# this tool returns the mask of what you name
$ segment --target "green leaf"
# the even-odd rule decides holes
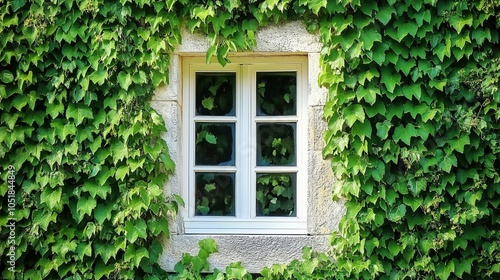
[[[406,76],[408,76],[409,75],[412,69],[412,68],[416,66],[416,62],[415,59],[411,58],[407,60],[406,60],[400,57],[397,62],[395,66],[395,69],[398,71],[404,72],[402,73]]]
[[[345,120],[347,125],[350,127],[354,126],[353,125],[356,121],[363,122],[365,121],[365,113],[362,106],[358,104],[352,104],[345,108],[343,114]]]
[[[390,210],[387,214],[387,218],[391,221],[396,222],[400,221],[405,215],[406,213],[406,205],[402,204],[397,207],[390,209]]]
[[[382,37],[375,27],[369,27],[371,28],[366,28],[362,29],[360,37],[360,41],[363,42],[363,48],[367,50],[371,50],[375,41],[380,42],[382,41]]]
[[[94,211],[94,216],[96,220],[99,224],[102,224],[105,220],[109,220],[111,219],[111,215],[112,209],[114,205],[108,203],[102,204],[101,203],[97,205]]]
[[[397,142],[397,141],[401,141],[407,145],[410,145],[411,141],[411,138],[414,137],[418,136],[417,130],[415,129],[414,125],[410,123],[405,127],[404,125],[400,125],[396,127],[393,135],[393,139]]]
[[[135,242],[139,237],[145,239],[147,238],[147,227],[146,222],[142,219],[138,219],[140,220],[132,221],[127,221],[126,224],[125,228],[127,240],[131,242]]]
[[[118,75],[117,80],[118,78],[118,82],[120,85],[124,90],[128,90],[129,87],[132,82],[132,80],[131,76],[123,71],[121,71]]]
[[[446,86],[447,82],[447,80],[445,79],[442,80],[434,79],[429,82],[429,86],[433,87],[441,91],[443,91],[445,86]]]
[[[420,197],[416,197],[410,196],[406,195],[408,196],[403,196],[403,202],[409,206],[410,206],[413,212],[414,212],[418,209],[423,205],[423,199]]]
[[[210,110],[212,110],[214,106],[214,97],[207,97],[209,98],[204,98],[202,101],[202,106],[207,109]]]
[[[484,29],[480,27],[476,27],[472,32],[472,38],[476,41],[478,45],[482,45],[483,43],[486,39],[491,40],[491,34],[490,29]]]
[[[372,131],[372,127],[370,121],[368,120],[363,121],[365,122],[355,122],[353,126],[352,125],[351,133],[354,135],[358,135],[363,142],[365,138],[365,137],[370,138],[371,138]]]
[[[96,264],[94,272],[94,276],[96,279],[100,279],[103,277],[107,277],[109,276],[111,272],[115,270],[114,264],[105,265],[102,261],[98,260],[97,259],[97,264]]]
[[[69,119],[73,119],[74,121],[76,126],[80,125],[85,119],[92,119],[93,117],[93,113],[91,108],[83,105],[70,103],[66,112],[66,117]]]
[[[418,30],[418,26],[416,22],[405,22],[397,21],[396,24],[398,40],[400,42],[408,35],[412,36],[413,37],[415,36]]]
[[[43,203],[48,204],[46,205],[50,208],[48,209],[53,209],[58,205],[60,204],[61,200],[62,191],[61,187],[58,187],[54,189],[50,188],[45,188],[45,190],[41,193],[40,197],[40,201]]]
[[[103,85],[107,78],[108,78],[108,74],[106,70],[103,69],[103,67],[99,67],[98,69],[89,76],[90,79],[94,84]]]
[[[393,126],[390,121],[386,120],[382,123],[378,123],[376,124],[377,132],[377,136],[381,138],[383,140],[388,138],[390,128]]]
[[[376,98],[378,91],[379,90],[370,84],[368,87],[369,88],[362,87],[364,86],[359,86],[356,92],[358,100],[362,100],[361,99],[365,100],[368,104],[372,105],[376,102]]]
[[[13,0],[12,2],[12,6],[13,12],[15,12],[24,6],[26,2],[25,0]]]
[[[451,261],[447,262],[449,263],[444,264],[444,262],[439,263],[436,268],[436,276],[437,276],[441,279],[449,279],[450,274],[453,272],[454,272],[455,268],[454,263]]]
[[[464,133],[460,135],[461,136],[457,139],[454,139],[448,140],[448,143],[451,148],[461,153],[464,153],[464,150],[465,146],[470,144],[470,139],[468,134]]]
[[[78,256],[80,260],[83,260],[85,256],[89,256],[89,258],[92,254],[92,248],[91,243],[79,243],[77,246],[76,251]]]
[[[200,252],[202,250],[210,254],[210,253],[214,253],[218,252],[217,246],[215,241],[214,240],[210,238],[206,238],[199,241],[198,244],[200,248]]]
[[[83,216],[83,215],[87,214],[87,215],[91,216],[92,212],[96,206],[96,201],[94,198],[90,197],[81,196],[78,201],[77,204],[77,208],[76,208],[78,213]]]
[[[127,157],[128,155],[128,148],[126,144],[120,141],[117,141],[112,144],[111,145],[111,153],[113,157],[115,165],[118,161],[119,161]]]
[[[383,67],[381,71],[381,82],[384,83],[387,89],[390,93],[394,92],[396,85],[400,83],[401,79],[401,75],[398,73],[392,73],[392,71],[387,67]]]
[[[208,132],[207,132],[205,136],[205,140],[209,143],[212,144],[216,144],[217,142],[217,137],[212,134]]]
[[[412,100],[412,97],[414,97],[418,100],[420,100],[421,96],[421,85],[419,82],[418,84],[414,84],[410,86],[407,86],[403,88],[403,94],[410,100]]]
[[[448,154],[450,155],[445,155],[442,161],[439,162],[438,165],[441,169],[448,173],[452,172],[451,171],[452,166],[457,166],[457,159],[455,155],[453,154]]]
[[[394,6],[390,5],[384,5],[384,7],[379,10],[376,14],[376,17],[382,24],[387,25],[389,22],[392,16],[392,14],[396,14],[396,10],[395,10]]]
[[[87,180],[82,187],[81,190],[87,192],[91,195],[92,199],[96,197],[96,195],[102,198],[102,199],[106,199],[108,193],[111,193],[111,188],[108,184],[100,185],[96,184],[93,180]]]
[[[450,25],[457,30],[458,33],[461,33],[462,29],[467,25],[471,27],[473,23],[473,18],[472,13],[468,13],[464,16],[462,16],[458,14],[454,14],[450,15],[449,20]]]
[[[123,181],[125,178],[129,173],[129,167],[126,165],[122,166],[121,166],[116,170],[115,175],[116,180],[121,181]]]

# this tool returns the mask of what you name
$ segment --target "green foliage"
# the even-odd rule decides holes
[[[293,174],[265,174],[257,177],[256,199],[257,201],[257,216],[295,216],[295,182]]]
[[[497,279],[500,271],[498,206],[500,202],[499,91],[499,2],[494,0],[476,1],[423,0],[419,1],[300,0],[232,1],[149,1],[0,1],[0,158],[2,182],[8,182],[8,165],[16,170],[16,269],[18,278],[112,278],[129,279],[162,277],[156,261],[162,249],[157,237],[169,234],[166,213],[177,211],[180,197],[164,202],[162,187],[168,173],[175,167],[160,136],[164,131],[164,121],[147,103],[158,85],[167,82],[169,54],[180,41],[180,28],[183,22],[191,31],[203,31],[209,39],[208,62],[214,55],[223,66],[228,60],[227,53],[254,48],[256,29],[271,23],[300,17],[310,30],[318,32],[322,43],[320,84],[329,90],[325,113],[328,126],[324,156],[331,159],[336,178],[334,195],[347,198],[347,213],[332,241],[334,264],[329,254],[306,253],[304,260],[271,267],[262,272],[264,279],[374,279],[445,279],[449,278]],[[215,252],[215,245],[207,241],[195,258],[185,255],[178,276],[182,279],[201,279],[209,253]],[[278,164],[289,161],[284,135],[266,141],[264,157],[273,155]],[[237,262],[228,267],[225,272],[215,271],[209,279],[243,279],[251,277]],[[261,107],[269,113],[294,101],[291,94],[277,100],[264,93]],[[222,143],[220,137],[210,131],[199,135],[201,144],[216,145]],[[199,102],[208,110],[224,106],[213,93]],[[1,235],[8,236],[8,210],[3,202],[0,214]],[[10,187],[1,184],[0,195],[6,198]],[[10,251],[6,243],[1,243],[0,250],[5,255]],[[2,278],[12,278],[11,272],[4,268]]]
[[[170,52],[180,39],[179,32],[180,19],[165,2],[148,1],[0,1],[0,164],[2,168],[0,194],[2,198],[7,197],[7,166],[12,165],[15,170],[15,204],[14,216],[10,215],[6,204],[2,203],[0,214],[1,236],[9,235],[8,218],[15,218],[16,225],[15,252],[15,274],[3,264],[1,274],[3,279],[94,279],[139,279],[162,276],[162,271],[157,263],[162,247],[158,237],[170,235],[166,214],[176,212],[181,199],[176,196],[166,202],[163,192],[163,184],[174,167],[165,142],[160,137],[165,131],[164,120],[149,105],[154,88],[167,81],[169,57],[165,52]],[[2,242],[0,251],[4,257],[10,251],[10,244]]]
[[[325,46],[321,56],[323,71],[319,81],[330,89],[325,115],[329,125],[324,156],[331,159],[336,178],[335,195],[347,197],[347,213],[341,222],[338,233],[333,235],[332,244],[337,260],[337,279],[396,279],[443,279],[454,278],[477,279],[496,279],[500,272],[498,263],[500,252],[496,245],[500,237],[497,208],[500,195],[500,159],[498,151],[499,120],[499,55],[493,51],[499,46],[498,21],[495,16],[500,6],[496,1],[380,1],[369,6],[355,1],[346,1],[336,4],[335,20],[320,20],[320,32]]]

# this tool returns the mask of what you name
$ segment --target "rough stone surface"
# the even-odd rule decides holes
[[[307,32],[301,22],[290,22],[284,25],[270,26],[256,33],[257,46],[252,53],[246,52],[237,55],[273,55],[308,54],[308,131],[309,135],[307,147],[308,155],[308,236],[304,235],[294,236],[266,235],[183,235],[182,210],[176,217],[172,217],[171,238],[164,242],[164,252],[160,260],[161,267],[172,272],[175,265],[181,258],[183,253],[197,254],[198,250],[198,241],[209,237],[214,238],[220,252],[210,257],[211,266],[223,269],[232,262],[239,261],[251,272],[259,272],[263,267],[278,263],[285,263],[301,257],[303,247],[310,246],[319,251],[327,251],[329,234],[338,227],[338,223],[345,212],[342,202],[338,203],[331,200],[333,178],[330,162],[322,159],[321,150],[324,146],[323,133],[327,126],[322,118],[324,105],[326,101],[327,91],[318,86],[320,44],[317,36]],[[206,36],[182,32],[183,44],[177,48],[172,58],[169,70],[169,85],[157,89],[151,105],[164,117],[168,132],[164,136],[170,150],[170,154],[176,165],[176,170],[165,187],[165,195],[176,193],[182,195],[183,187],[182,176],[182,113],[182,86],[181,66],[182,56],[195,55],[204,56],[209,46]]]
[[[256,34],[257,46],[251,51],[256,52],[289,53],[319,53],[322,47],[317,35],[309,33],[302,22],[298,21],[294,21],[279,25],[271,25],[260,30]],[[181,34],[182,38],[182,45],[178,46],[175,53],[183,54],[198,53],[206,53],[206,52],[210,45],[206,36],[200,33],[191,34],[188,30],[184,30]]]
[[[151,103],[151,107],[155,109],[164,119],[167,132],[162,135],[162,137],[166,142],[169,149],[169,154],[171,158],[176,164],[176,171],[171,175],[164,187],[164,192],[167,197],[173,194],[181,194],[180,174],[177,170],[178,166],[182,166],[182,162],[179,153],[181,153],[181,128],[179,120],[180,118],[180,110],[177,102],[173,101],[157,101],[153,100]],[[177,217],[170,217],[171,222],[170,225],[170,232],[174,234],[182,232],[182,225],[179,214]]]
[[[285,52],[296,53],[300,52],[307,53],[319,53],[322,47],[318,36],[308,32],[302,22],[298,21],[293,22],[289,22],[285,24],[276,26],[277,25],[271,25],[256,32],[257,47],[253,50],[256,52]]]
[[[312,234],[328,234],[332,232],[332,230],[337,230],[340,220],[345,213],[345,208],[343,202],[335,202],[332,198],[332,189],[334,180],[333,171],[332,172],[330,161],[323,160],[321,151],[309,151],[308,172],[309,176],[308,181],[308,186],[309,190],[308,195],[308,232]]]
[[[215,269],[224,270],[231,262],[241,261],[243,266],[251,273],[257,273],[261,271],[263,267],[270,266],[276,263],[287,263],[295,259],[301,259],[302,251],[302,247],[311,247],[315,250],[320,251],[324,251],[328,250],[328,236],[283,236],[233,235],[234,236],[222,235],[205,236],[195,235],[173,235],[164,245],[169,249],[161,257],[159,261],[162,267],[174,267],[182,253],[188,253],[192,255],[196,255],[199,249],[198,244],[199,240],[209,237],[214,239],[217,244],[219,252],[210,256],[209,261],[211,270]]]
[[[180,92],[181,84],[181,80],[180,61],[180,57],[176,54],[172,54],[170,59],[171,59],[170,63],[168,85],[164,85],[159,88],[155,90],[155,94],[153,97],[153,101],[182,101],[178,96]]]
[[[320,70],[320,53],[309,53],[308,56],[309,69],[308,73],[309,89],[308,87],[309,92],[308,97],[308,106],[325,105],[326,103],[326,99],[328,94],[328,90],[324,87],[320,87],[318,81],[318,74]]]
[[[326,143],[324,139],[324,133],[327,128],[327,124],[323,117],[323,106],[310,106],[308,110],[309,110],[309,140],[312,145],[312,150],[317,151],[321,151],[325,147]]]

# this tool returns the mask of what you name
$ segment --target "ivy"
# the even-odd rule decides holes
[[[7,182],[7,170],[10,165],[15,172],[15,180],[12,185],[15,192],[15,205],[13,213],[2,202],[1,219],[2,236],[8,236],[8,220],[14,218],[16,238],[13,244],[1,243],[0,250],[4,256],[15,246],[15,266],[2,265],[2,279],[81,278],[106,278],[137,279],[163,275],[157,262],[161,248],[158,238],[169,234],[167,213],[175,213],[182,200],[178,197],[165,200],[162,189],[167,176],[174,168],[165,143],[161,137],[165,130],[164,121],[148,104],[156,86],[167,81],[168,52],[179,42],[179,17],[170,13],[166,3],[137,2],[59,1],[3,1],[0,10],[1,23],[0,48],[0,92],[1,122],[0,161],[2,168],[2,182]],[[8,194],[7,184],[1,184],[0,195],[6,198]]]
[[[16,218],[16,277],[29,279],[52,278],[152,278],[165,276],[157,262],[162,247],[157,238],[168,233],[167,213],[176,211],[182,200],[177,195],[165,201],[161,187],[174,167],[161,134],[165,132],[163,120],[148,104],[156,87],[168,81],[169,54],[181,40],[181,26],[208,34],[207,62],[214,56],[224,66],[230,52],[252,49],[256,45],[255,32],[270,23],[294,19],[303,19],[309,31],[318,33],[322,43],[320,84],[329,90],[324,114],[328,124],[323,155],[331,160],[336,178],[334,195],[345,197],[347,212],[332,240],[332,253],[318,254],[306,250],[303,260],[264,269],[261,276],[269,279],[318,278],[353,279],[434,278],[497,279],[500,272],[498,241],[499,169],[499,52],[499,4],[495,1],[411,1],[384,0],[372,3],[357,1],[309,1],[277,0],[255,1],[97,1],[3,1],[0,10],[0,163],[2,167],[0,193],[4,199],[15,190],[16,209],[13,217],[3,201],[0,219],[2,236],[9,236],[8,217]],[[293,163],[293,148],[285,140],[293,134],[286,124],[262,143],[265,153],[260,155],[264,161],[277,164]],[[186,256],[176,270],[184,279],[200,279],[209,254],[216,251],[215,244],[204,243],[197,257]],[[259,105],[265,114],[288,110],[295,100],[293,87],[282,97],[267,94],[264,80]],[[287,179],[260,177],[269,193],[260,197],[264,205],[290,195]],[[199,145],[223,145],[223,133],[208,125],[199,131]],[[244,279],[252,276],[238,263],[214,274],[211,279]],[[214,89],[198,102],[202,111],[227,110]],[[12,278],[12,272],[3,265],[2,278]],[[5,257],[11,248],[4,241],[0,248]],[[223,79],[214,82],[218,88],[228,88]],[[211,193],[210,182],[203,182],[203,190]],[[9,179],[10,170],[15,170],[15,179]]]
[[[344,11],[348,11],[348,22],[340,28],[337,22],[323,22],[322,30],[329,30],[338,49],[329,49],[322,54],[322,61],[328,62],[339,55],[339,48],[344,54],[342,64],[323,63],[323,73],[320,82],[331,89],[325,112],[329,124],[324,155],[333,160],[337,181],[337,195],[348,198],[346,217],[342,220],[338,234],[334,234],[332,244],[338,258],[336,279],[373,279],[375,273],[379,279],[423,278],[427,279],[470,278],[493,279],[498,276],[498,250],[490,247],[488,256],[482,249],[498,240],[497,210],[490,201],[497,201],[499,183],[497,144],[488,140],[498,136],[498,114],[496,110],[486,110],[486,105],[497,109],[498,79],[497,55],[491,52],[498,44],[498,23],[493,15],[499,4],[493,3],[436,1],[404,3],[396,1],[388,1],[361,8],[353,2],[343,3]],[[356,40],[364,42],[360,53],[354,50]],[[364,25],[367,16],[374,16],[374,24]],[[328,75],[329,71],[339,71],[340,80]],[[349,145],[342,145],[339,139],[344,139]],[[356,81],[346,77],[363,77]]]

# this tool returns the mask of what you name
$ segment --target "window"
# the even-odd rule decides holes
[[[232,62],[223,67],[217,63],[206,65],[203,57],[187,57],[183,58],[184,136],[184,198],[187,204],[184,222],[185,234],[307,234],[307,194],[307,56],[302,56],[231,58]]]

